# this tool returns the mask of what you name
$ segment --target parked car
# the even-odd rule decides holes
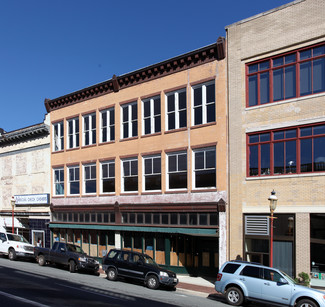
[[[34,247],[34,254],[39,265],[43,266],[47,263],[52,263],[54,264],[68,266],[71,273],[75,272],[77,270],[85,270],[90,271],[97,275],[99,267],[99,262],[92,257],[88,256],[79,246],[72,244],[60,242],[55,242],[51,249],[47,248],[38,247]]]
[[[28,258],[34,258],[34,246],[29,243],[24,237],[18,234],[8,233],[4,232],[0,232],[0,254],[8,255],[9,260],[16,260],[18,256],[19,257]]]
[[[163,285],[171,288],[175,288],[178,282],[176,273],[158,266],[152,258],[146,254],[125,250],[111,249],[107,255],[103,259],[102,265],[103,269],[106,272],[108,280],[115,281],[119,276],[141,281],[150,289],[157,289],[161,285]]]
[[[242,305],[246,300],[263,302],[277,305],[303,307],[325,307],[325,293],[323,292],[299,285],[289,276],[285,273],[277,269],[261,265],[261,264],[235,260],[227,262],[223,264],[217,276],[217,280],[215,286],[216,291],[223,293],[228,303],[235,306]]]

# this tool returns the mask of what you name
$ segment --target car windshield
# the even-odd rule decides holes
[[[9,239],[7,240],[20,242],[27,243],[29,244],[29,242],[23,237],[19,235],[13,234],[7,234],[8,238]]]
[[[69,244],[67,244],[67,250],[71,252],[79,253],[84,254],[84,252],[81,247],[75,245]]]
[[[285,273],[286,272],[281,271],[282,274],[288,279],[290,279],[288,280],[294,284],[298,284],[297,283],[292,277]]]
[[[145,263],[153,265],[156,265],[157,267],[157,265],[153,259],[149,256],[148,255],[144,255],[144,257]]]

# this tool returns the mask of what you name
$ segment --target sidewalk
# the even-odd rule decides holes
[[[215,289],[214,288],[214,282],[212,279],[208,278],[199,277],[195,277],[187,275],[181,275],[177,275],[179,282],[177,286],[177,289],[179,289],[196,292],[196,294],[201,296],[205,296],[205,297],[211,294],[215,294],[217,293]]]

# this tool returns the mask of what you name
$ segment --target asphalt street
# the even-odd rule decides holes
[[[108,280],[102,276],[97,276],[85,273],[70,273],[67,269],[50,266],[40,267],[37,263],[28,261],[10,261],[4,257],[0,257],[0,298],[1,306],[38,306],[42,307],[49,306],[146,306],[192,306],[209,307],[228,306],[218,297],[204,297],[195,295],[195,292],[183,291],[180,289],[173,291],[165,289],[151,290],[140,284],[122,280],[114,282]]]

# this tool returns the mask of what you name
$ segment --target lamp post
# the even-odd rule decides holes
[[[14,196],[11,197],[12,214],[12,233],[14,233],[14,211],[15,203],[16,201]]]
[[[276,194],[274,190],[271,193],[271,194],[268,199],[270,203],[269,205],[270,207],[270,215],[271,213],[270,219],[271,223],[270,228],[270,267],[273,267],[273,222],[274,218],[273,214],[276,208],[278,199],[275,194]]]

